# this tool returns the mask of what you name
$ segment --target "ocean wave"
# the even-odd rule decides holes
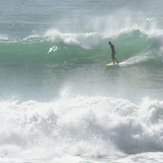
[[[75,98],[69,99],[63,97],[60,99],[47,103],[42,103],[35,101],[28,101],[20,103],[8,101],[0,102],[0,117],[1,121],[0,144],[0,151],[7,146],[17,146],[17,148],[35,148],[39,147],[48,149],[54,148],[50,152],[55,155],[59,155],[65,153],[72,155],[84,155],[97,157],[100,156],[106,156],[117,152],[118,153],[134,154],[148,152],[163,152],[163,146],[162,139],[163,135],[162,131],[163,113],[162,111],[163,107],[163,101],[144,99],[139,104],[133,103],[124,99],[115,99],[103,96],[89,97],[80,96]]]
[[[108,41],[111,40],[115,44],[117,52],[117,57],[122,61],[129,62],[130,65],[141,62],[142,60],[145,61],[151,60],[151,58],[158,59],[162,58],[162,35],[155,36],[149,35],[138,29],[122,33],[118,36],[108,36],[104,33],[62,33],[58,31],[48,31],[44,36],[34,35],[27,37],[22,40],[10,40],[0,41],[1,51],[1,61],[12,63],[32,63],[49,64],[54,63],[58,64],[63,63],[82,63],[80,64],[89,63],[102,63],[110,57],[110,49],[108,45]]]

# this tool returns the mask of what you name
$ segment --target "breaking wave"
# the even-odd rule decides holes
[[[80,64],[97,63],[102,63],[110,59],[110,50],[108,46],[108,40],[111,40],[115,45],[117,49],[117,57],[122,61],[131,61],[130,64],[132,64],[147,61],[147,62],[152,59],[162,61],[162,34],[158,32],[156,36],[152,33],[146,33],[139,29],[128,30],[130,31],[124,31],[119,33],[119,35],[113,36],[107,35],[107,33],[62,33],[58,31],[51,30],[47,32],[42,36],[35,35],[25,38],[21,40],[5,40],[1,39],[0,43],[1,53],[1,63],[15,63],[22,64],[24,63],[47,64],[76,63]]]
[[[163,111],[163,101],[144,99],[138,104],[129,101],[124,99],[115,99],[108,97],[97,96],[93,97],[79,96],[75,98],[70,98],[68,99],[63,97],[48,103],[41,103],[34,101],[28,101],[20,103],[13,101],[0,101],[0,116],[1,120],[0,145],[0,150],[1,154],[5,153],[9,155],[20,151],[21,148],[33,151],[41,147],[46,150],[52,155],[57,156],[61,155],[66,152],[66,153],[71,155],[92,156],[97,157],[110,155],[114,153],[119,153],[134,154],[148,152],[156,152],[163,151],[163,143],[162,139],[163,135],[162,131]],[[16,148],[19,151],[15,151]],[[11,147],[13,147],[13,152]]]

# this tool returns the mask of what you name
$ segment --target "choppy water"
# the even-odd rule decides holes
[[[96,1],[90,0],[79,1],[69,0],[58,1],[48,0],[44,2],[40,0],[32,1],[14,0],[10,1],[6,0],[1,2],[0,11],[0,161],[6,163],[12,162],[16,163],[21,162],[39,163],[82,162],[112,162],[116,163],[121,162],[146,162],[150,163],[162,161],[162,156],[163,146],[162,142],[163,132],[162,128],[163,116],[162,117],[163,109],[163,50],[162,45],[163,37],[162,0],[153,1],[149,0],[138,1],[120,0],[113,1],[109,0]],[[108,41],[113,41],[117,52],[116,56],[121,63],[120,67],[106,68],[105,64],[111,62],[111,53],[108,45]]]

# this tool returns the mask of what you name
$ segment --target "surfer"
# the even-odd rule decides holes
[[[110,42],[112,41],[109,41],[110,49],[111,47],[112,56],[112,60],[115,65],[115,60],[118,65],[119,63],[117,59],[116,60],[115,53],[116,55],[115,46]]]

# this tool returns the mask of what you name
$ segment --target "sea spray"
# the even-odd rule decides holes
[[[103,155],[109,155],[116,152],[131,154],[147,152],[157,152],[163,150],[162,137],[162,119],[161,110],[163,106],[163,102],[155,100],[144,100],[139,104],[135,104],[123,99],[115,99],[107,97],[89,97],[85,96],[81,97],[80,96],[69,100],[63,98],[47,103],[41,103],[34,101],[30,101],[19,103],[13,101],[3,102],[0,103],[1,121],[1,132],[0,136],[1,148],[1,152],[6,146],[14,146],[18,148],[28,149],[30,148],[42,146],[47,149],[53,148],[50,153],[55,155],[62,154],[66,151],[72,155],[84,155],[97,157]],[[10,151],[5,151],[9,154]]]

